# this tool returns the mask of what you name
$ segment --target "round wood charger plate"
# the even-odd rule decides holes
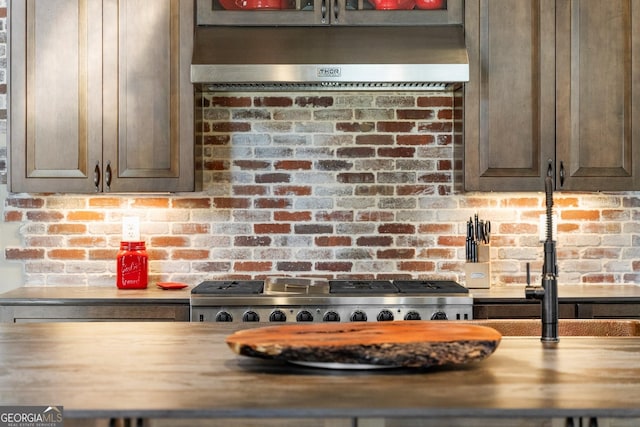
[[[482,360],[493,353],[501,340],[501,334],[493,328],[467,324],[460,324],[444,321],[392,321],[386,322],[295,324],[263,327],[238,331],[227,337],[226,342],[235,353],[246,356],[281,360],[313,366],[342,367],[399,367],[422,368],[434,366],[461,364]]]

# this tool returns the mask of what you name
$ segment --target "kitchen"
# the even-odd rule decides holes
[[[114,287],[116,260],[123,216],[137,216],[150,256],[149,282],[182,282],[194,285],[213,278],[250,278],[277,275],[374,278],[415,278],[451,279],[465,284],[464,249],[465,221],[475,213],[492,221],[491,258],[491,285],[498,288],[521,287],[526,283],[526,264],[530,262],[535,284],[542,266],[542,245],[539,238],[539,217],[544,211],[543,186],[527,192],[457,192],[454,94],[450,92],[271,92],[212,94],[203,97],[202,110],[204,128],[202,190],[194,192],[135,194],[9,193],[5,182],[0,187],[3,201],[2,254],[3,291],[25,286]],[[637,283],[637,191],[631,190],[610,192],[555,192],[558,220],[558,260],[561,282],[566,285],[595,284],[616,285]]]

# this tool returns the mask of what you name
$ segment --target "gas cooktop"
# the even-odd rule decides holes
[[[467,289],[454,281],[441,280],[329,280],[310,278],[273,277],[263,280],[216,280],[202,282],[191,291],[191,321],[241,322],[298,322],[422,320],[472,319],[473,300]]]
[[[429,294],[468,294],[468,289],[454,281],[442,280],[331,280],[279,277],[264,280],[233,280],[205,281],[194,287],[191,294],[208,295],[254,295],[263,294],[267,295],[288,294],[325,295],[329,294],[344,295],[354,294],[363,295],[395,294],[399,293],[420,295]]]

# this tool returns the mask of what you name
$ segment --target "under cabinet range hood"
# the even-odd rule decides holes
[[[283,90],[446,90],[456,87],[469,79],[468,57],[464,42],[463,28],[459,25],[433,26],[378,26],[252,27],[199,26],[196,30],[191,71],[191,81],[204,91]]]

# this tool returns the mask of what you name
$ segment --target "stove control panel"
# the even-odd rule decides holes
[[[202,306],[192,307],[191,320],[197,322],[293,323],[310,322],[364,322],[414,320],[472,320],[472,304],[449,304],[445,306],[401,306],[397,307],[385,306],[337,307],[324,307],[293,306],[279,307],[208,307]]]

